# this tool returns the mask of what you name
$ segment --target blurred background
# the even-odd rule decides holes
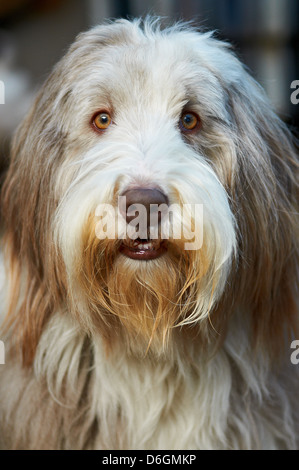
[[[292,81],[299,80],[299,0],[0,0],[0,175],[6,165],[11,136],[30,105],[39,86],[43,82],[55,63],[63,54],[79,32],[108,18],[143,16],[148,13],[165,16],[173,20],[193,20],[195,24],[205,29],[217,30],[218,37],[232,42],[241,60],[246,63],[254,76],[265,88],[274,106],[284,121],[296,129],[299,124],[299,104],[292,104],[290,98]]]

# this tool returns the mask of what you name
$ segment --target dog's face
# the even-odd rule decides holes
[[[14,267],[22,259],[13,283],[27,276],[31,281],[35,298],[43,285],[36,308],[44,312],[31,342],[36,343],[41,326],[53,309],[65,308],[73,312],[83,328],[93,334],[100,331],[110,346],[115,338],[123,337],[129,349],[145,351],[149,347],[157,352],[167,348],[175,327],[195,324],[206,333],[211,322],[211,332],[225,324],[228,304],[233,310],[243,296],[243,308],[254,302],[258,305],[269,286],[263,279],[272,272],[272,252],[279,235],[278,205],[289,206],[291,196],[282,193],[283,183],[292,191],[293,172],[280,158],[279,147],[282,143],[292,151],[276,117],[270,110],[261,92],[226,45],[213,39],[210,34],[200,34],[178,26],[162,31],[147,23],[143,30],[137,22],[120,21],[113,24],[98,27],[81,35],[55,69],[39,95],[29,116],[16,135],[13,162],[4,188],[6,212],[11,225],[8,235]],[[135,237],[126,230],[134,218],[129,214],[137,204],[146,208],[145,234]],[[149,221],[151,204],[171,208],[171,218],[158,217],[152,225]],[[113,233],[103,237],[106,228],[103,217]],[[18,198],[12,195],[15,187],[20,188]],[[277,233],[270,237],[270,226]],[[118,208],[125,197],[123,209]]]
[[[66,115],[60,118],[67,141],[63,164],[57,169],[55,190],[60,204],[56,213],[55,232],[67,270],[68,282],[74,289],[74,303],[84,302],[83,313],[94,311],[94,322],[98,319],[100,310],[116,330],[115,316],[130,334],[143,338],[146,345],[153,340],[165,341],[173,326],[206,317],[223,290],[235,242],[234,221],[224,187],[228,183],[213,168],[214,163],[207,158],[208,149],[219,144],[219,133],[225,141],[230,119],[226,109],[223,88],[215,75],[205,65],[205,57],[201,57],[197,35],[180,33],[149,38],[131,24],[119,24],[107,29],[99,29],[82,37],[69,58],[71,62],[59,93],[61,98],[66,100],[64,107]],[[119,196],[124,197],[126,209],[136,204],[163,203],[176,209],[172,220],[178,230],[176,239],[170,233],[163,234],[164,220],[156,237],[148,233],[135,239],[125,235],[121,217],[115,222],[110,239],[104,240],[96,233],[97,223],[96,213],[100,204],[118,205]],[[189,229],[194,232],[194,245],[187,250],[188,216],[192,217]],[[88,43],[88,49],[82,66],[82,50]],[[204,207],[195,215],[195,205]],[[202,240],[196,240],[202,231]]]

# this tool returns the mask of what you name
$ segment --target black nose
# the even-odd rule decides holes
[[[168,197],[159,190],[155,189],[136,188],[125,191],[122,195],[126,197],[126,212],[125,217],[128,224],[136,217],[136,211],[138,211],[138,205],[142,205],[145,209],[144,214],[146,211],[147,219],[146,223],[148,228],[153,220],[155,224],[156,223],[160,223],[161,219],[161,210],[158,210],[158,214],[154,215],[160,205],[163,204],[168,206]],[[166,210],[164,205],[162,212]]]

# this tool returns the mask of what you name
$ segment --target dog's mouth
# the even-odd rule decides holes
[[[139,260],[149,260],[156,259],[162,255],[167,251],[167,244],[166,240],[157,239],[143,239],[137,238],[136,240],[132,240],[128,239],[123,242],[120,247],[120,252],[124,255],[132,259]]]

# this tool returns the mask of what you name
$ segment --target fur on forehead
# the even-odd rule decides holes
[[[212,33],[201,33],[187,25],[179,24],[163,29],[154,20],[136,21],[119,20],[115,22],[97,26],[86,32],[80,34],[65,56],[55,68],[49,83],[48,91],[53,92],[56,87],[53,110],[58,110],[67,103],[69,111],[88,117],[92,112],[105,107],[118,109],[132,107],[147,108],[152,104],[152,109],[165,111],[176,120],[185,104],[198,105],[201,117],[211,116],[228,122],[230,118],[227,109],[227,98],[225,90],[233,84],[237,85],[248,78],[241,64],[230,50],[230,46],[212,37]]]
[[[230,45],[213,37],[213,32],[200,32],[186,23],[177,23],[163,29],[160,22],[147,18],[142,24],[140,19],[131,21],[121,20],[97,26],[86,32],[79,35],[69,51],[71,61],[73,54],[84,54],[85,65],[90,61],[94,64],[95,59],[100,56],[104,47],[108,48],[110,57],[117,48],[121,51],[120,58],[128,51],[130,56],[133,52],[151,64],[151,59],[157,62],[163,57],[163,62],[167,61],[175,63],[181,58],[181,62],[192,61],[196,66],[201,65],[217,75],[222,75],[226,68],[230,72],[227,78],[228,85],[238,81],[243,66],[231,52]],[[217,51],[216,55],[212,54]]]

